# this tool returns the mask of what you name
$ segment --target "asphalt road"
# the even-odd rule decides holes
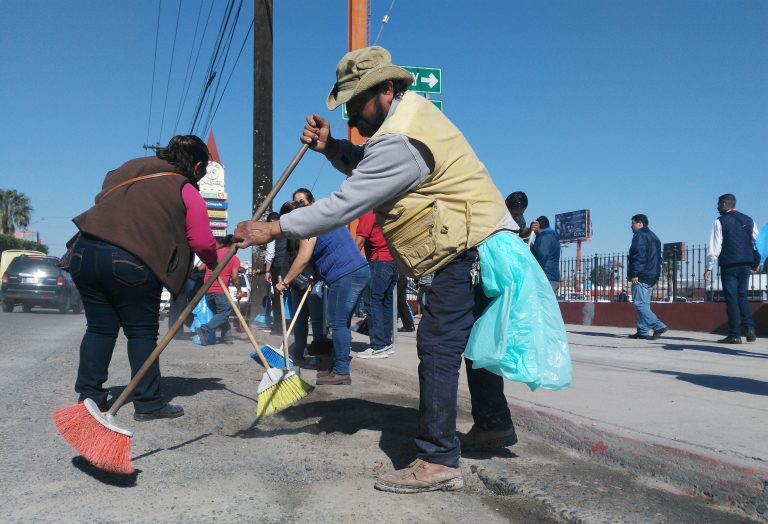
[[[200,347],[185,341],[173,341],[161,357],[164,393],[186,409],[184,418],[135,423],[131,404],[122,408],[117,423],[134,431],[132,454],[137,474],[126,478],[107,475],[86,464],[58,435],[50,419],[53,409],[76,402],[74,390],[78,348],[85,326],[84,316],[36,310],[0,314],[0,393],[5,415],[0,421],[0,522],[356,522],[368,520],[387,522],[749,522],[744,516],[711,508],[651,480],[583,460],[575,454],[543,444],[533,435],[522,433],[519,445],[496,456],[481,454],[462,457],[462,468],[467,486],[461,492],[396,495],[374,491],[373,482],[378,473],[405,466],[413,457],[412,438],[416,431],[418,392],[367,377],[364,363],[354,362],[352,386],[320,386],[297,406],[255,424],[256,389],[263,369],[249,358],[250,347],[244,339],[231,346]],[[117,393],[130,379],[123,335],[119,336],[108,383]],[[460,413],[459,426],[465,430],[472,424],[468,413]],[[305,380],[314,383],[314,372],[305,372]]]

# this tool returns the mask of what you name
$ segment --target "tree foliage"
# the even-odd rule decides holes
[[[40,244],[34,241],[30,241],[16,238],[11,235],[4,235],[3,233],[0,237],[0,252],[10,249],[19,249],[39,251],[48,254],[49,250],[48,245]]]
[[[5,234],[12,235],[16,230],[16,228],[25,229],[29,224],[33,209],[27,196],[14,190],[6,190],[0,189],[0,234]]]

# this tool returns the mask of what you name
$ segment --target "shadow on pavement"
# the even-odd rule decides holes
[[[739,349],[733,349],[720,346],[700,345],[676,344],[665,344],[661,346],[664,350],[677,351],[690,350],[697,351],[701,351],[726,355],[731,356],[739,356],[768,359],[768,354],[751,352]]]
[[[626,338],[626,335],[622,335],[618,334],[601,332],[583,331],[577,331],[569,330],[566,332],[577,335],[606,337],[607,338]]]
[[[768,396],[768,382],[752,379],[719,375],[703,374],[695,374],[664,370],[650,370],[654,373],[676,376],[678,380],[685,381],[700,386],[727,392],[739,392],[756,395]]]
[[[247,429],[240,431],[231,436],[242,438],[267,438],[283,435],[333,433],[354,434],[361,430],[369,430],[381,432],[379,447],[390,458],[396,470],[406,466],[414,459],[414,446],[413,441],[418,429],[418,412],[416,408],[404,407],[395,403],[404,404],[411,403],[412,399],[391,397],[392,404],[377,402],[354,398],[327,400],[317,400],[296,405],[272,417],[259,421]],[[282,421],[291,422],[303,422],[306,424],[298,427],[280,427]]]
[[[134,487],[138,476],[141,470],[136,469],[133,474],[123,475],[107,472],[96,467],[89,463],[86,459],[81,456],[76,456],[72,458],[73,466],[94,479],[105,484],[117,487]]]
[[[161,376],[161,390],[166,400],[170,402],[177,397],[191,397],[208,390],[227,390],[226,386],[221,383],[222,379],[217,377],[196,378],[186,377]],[[109,404],[111,405],[121,393],[125,386],[114,386],[109,388]],[[126,404],[131,403],[129,399]]]

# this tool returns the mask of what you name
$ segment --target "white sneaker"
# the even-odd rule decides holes
[[[391,344],[382,349],[387,351],[386,352],[387,356],[394,355],[395,351],[394,346]]]
[[[388,351],[392,350],[392,346],[388,346],[377,351],[373,348],[369,348],[364,351],[355,353],[357,358],[368,359],[378,359],[387,358],[389,355]]]

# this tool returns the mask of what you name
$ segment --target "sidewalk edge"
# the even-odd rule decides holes
[[[662,480],[679,489],[681,494],[701,499],[705,502],[739,509],[752,516],[768,518],[768,467],[751,467],[726,456],[693,452],[684,445],[676,445],[672,440],[668,445],[633,436],[631,430],[620,432],[600,427],[595,422],[576,415],[566,416],[552,410],[521,401],[508,399],[514,422],[519,427],[551,443],[574,450],[581,455],[605,464],[629,470],[640,475]],[[418,376],[408,371],[390,368],[375,362],[364,362],[355,370],[378,380],[393,382],[418,391]],[[458,396],[459,409],[468,413],[471,409],[468,389],[460,385]]]

